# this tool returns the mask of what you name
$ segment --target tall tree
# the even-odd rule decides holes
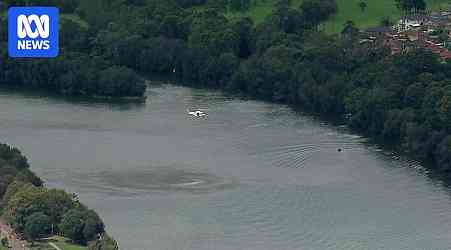
[[[48,216],[41,212],[37,212],[30,215],[30,216],[26,218],[26,222],[24,230],[25,237],[33,243],[36,240],[45,235],[49,233],[50,229],[50,219]]]
[[[337,12],[338,8],[337,3],[333,0],[306,0],[302,2],[300,8],[301,8],[305,23],[310,25],[311,28],[317,28],[320,23],[328,19]]]
[[[363,0],[361,0],[358,4],[358,5],[362,12],[366,12],[365,11],[367,7],[367,2]]]
[[[395,0],[397,8],[404,12],[406,14],[417,13],[426,9],[426,2],[423,0]]]
[[[79,243],[84,241],[84,236],[83,232],[84,228],[84,216],[82,211],[78,209],[72,209],[65,213],[64,215],[59,226],[60,229],[64,236],[68,237],[69,238],[73,241]]]
[[[355,25],[354,21],[350,20],[348,20],[344,25],[344,27],[341,33],[343,37],[350,41],[354,40],[354,38],[356,38],[359,31],[359,30]]]

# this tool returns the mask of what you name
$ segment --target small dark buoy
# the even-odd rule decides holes
[[[342,152],[342,149],[340,148],[339,147],[337,151],[339,152]]]

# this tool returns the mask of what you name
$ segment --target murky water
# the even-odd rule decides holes
[[[451,245],[451,200],[448,187],[429,178],[420,165],[379,149],[366,143],[364,138],[351,134],[344,128],[331,126],[309,117],[296,114],[284,106],[228,98],[216,92],[164,85],[150,88],[146,105],[117,105],[69,101],[0,91],[0,140],[16,145],[29,156],[34,171],[45,179],[50,187],[61,187],[80,194],[81,200],[99,212],[106,222],[109,231],[125,250],[175,250],[182,249],[205,250],[266,250],[387,249],[400,250],[448,249]],[[200,108],[210,114],[205,118],[195,118],[187,116],[187,109]]]

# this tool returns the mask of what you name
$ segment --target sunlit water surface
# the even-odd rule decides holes
[[[341,127],[335,127],[308,116],[297,114],[284,106],[230,98],[216,92],[165,85],[149,88],[147,104],[107,104],[65,100],[12,93],[7,91],[0,92],[0,140],[16,145],[28,155],[34,171],[46,181],[48,186],[62,188],[79,193],[81,200],[101,214],[110,232],[125,250],[242,250],[284,250],[371,249],[416,250],[449,249],[451,245],[451,201],[448,188],[438,181],[430,179],[420,165],[379,149]],[[187,116],[187,109],[199,108],[208,113],[208,117],[199,119]]]

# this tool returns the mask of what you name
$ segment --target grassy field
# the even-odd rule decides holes
[[[87,248],[82,246],[74,245],[69,243],[63,242],[59,242],[54,244],[56,245],[63,250],[87,250]]]
[[[55,250],[54,248],[49,245],[47,244],[49,243],[41,242],[35,242],[34,241],[33,246],[29,245],[27,247],[31,250]]]
[[[49,242],[53,243],[61,249],[64,250],[87,250],[87,247],[82,246],[69,243],[67,239],[63,237],[55,236],[47,240],[38,242],[35,242],[33,247],[29,246],[30,250],[55,250],[55,248],[50,245]],[[0,250],[4,250],[2,249],[0,248]]]
[[[82,246],[69,243],[68,239],[67,239],[63,237],[55,236],[50,239],[53,243],[63,250],[87,250],[87,247]]]
[[[324,28],[327,33],[336,33],[341,31],[345,22],[349,20],[354,21],[358,27],[363,28],[377,26],[380,22],[381,18],[387,16],[394,20],[398,19],[400,16],[400,11],[396,8],[394,0],[367,0],[367,8],[363,13],[357,4],[361,1],[359,0],[336,0],[338,5],[338,13],[331,20],[324,24]],[[230,12],[226,15],[230,18],[233,18],[243,16],[251,17],[257,24],[262,21],[272,12],[275,0],[259,0],[257,4],[248,11],[243,13],[239,12]],[[451,0],[426,0],[429,10],[438,10],[441,8],[447,8],[451,4]],[[294,6],[298,6],[301,4],[302,0],[293,0]]]
[[[374,27],[379,25],[382,17],[389,17],[393,20],[397,20],[401,15],[395,4],[395,0],[367,0],[368,7],[363,13],[358,4],[361,0],[337,0],[339,11],[335,17],[325,24],[325,28],[328,33],[336,33],[341,31],[344,23],[348,20],[352,20],[361,28]],[[447,7],[451,0],[426,0],[428,9],[432,10],[436,10]]]
[[[258,0],[256,5],[251,7],[252,8],[248,11],[243,13],[244,12],[230,12],[230,11],[226,14],[228,18],[234,18],[246,16],[251,18],[255,21],[254,22],[258,23],[262,22],[265,18],[266,16],[270,15],[273,9],[274,4],[275,0],[265,0],[267,1]],[[299,2],[301,1],[297,0],[293,2]]]

